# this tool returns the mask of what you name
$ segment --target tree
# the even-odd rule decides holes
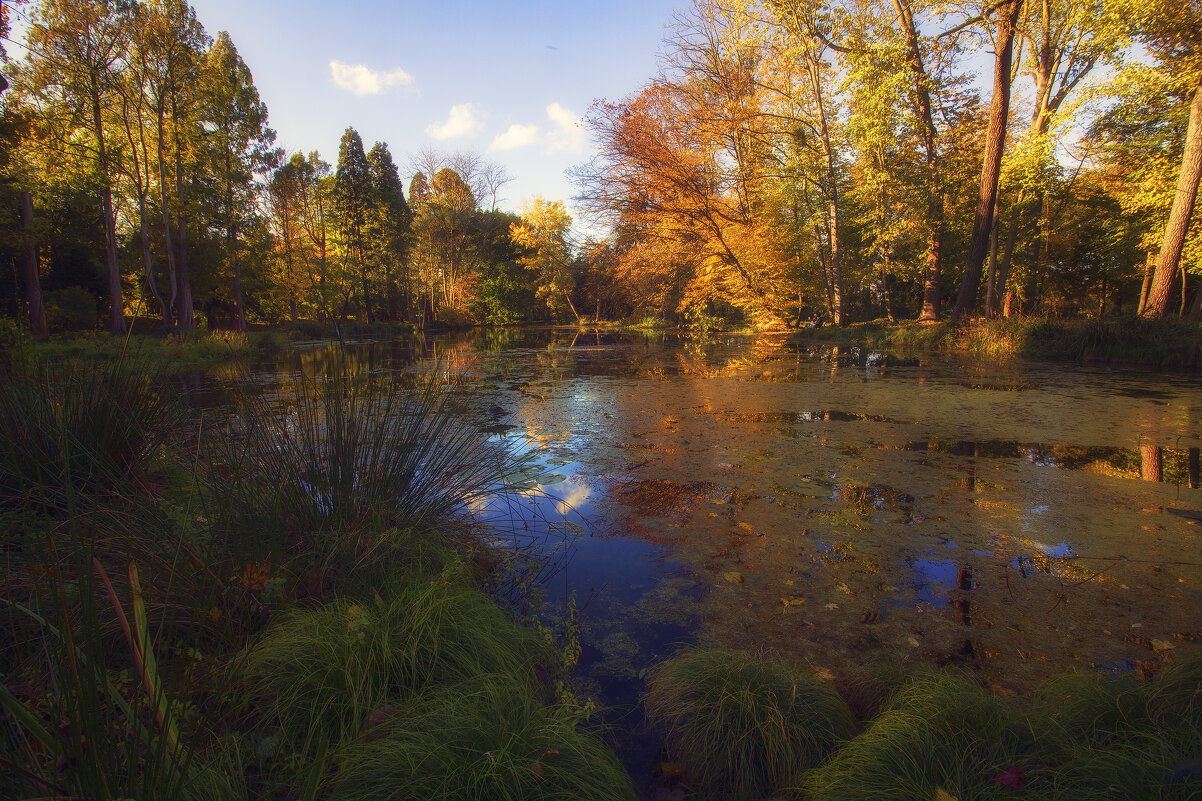
[[[1161,69],[1173,72],[1181,82],[1188,100],[1189,116],[1175,189],[1148,296],[1143,312],[1144,317],[1162,317],[1169,313],[1169,297],[1185,244],[1202,174],[1202,2],[1191,0],[1181,3],[1156,0],[1133,9],[1122,3],[1117,4],[1118,10],[1129,13],[1138,24],[1137,35],[1156,59]]]
[[[225,231],[225,259],[233,282],[234,324],[238,330],[245,330],[246,318],[242,282],[242,267],[240,234],[250,228],[256,212],[254,174],[266,165],[275,134],[267,125],[267,109],[260,99],[250,71],[240,57],[227,32],[221,32],[205,57],[201,70],[208,162],[207,166],[218,189],[219,224]]]
[[[397,297],[397,283],[399,279],[406,322],[413,322],[411,301],[412,290],[408,256],[411,230],[412,214],[404,194],[397,167],[386,144],[377,141],[367,155],[371,186],[371,193],[366,225],[366,237],[373,264],[382,277],[389,321],[398,320]]]
[[[344,261],[349,271],[358,278],[365,322],[370,324],[373,320],[367,272],[368,260],[366,252],[365,231],[372,193],[372,176],[361,138],[353,128],[347,127],[340,142],[338,162],[334,179],[332,212],[336,222]]]
[[[571,272],[572,259],[568,237],[572,221],[561,200],[549,202],[537,196],[522,212],[521,222],[510,225],[510,237],[528,253],[519,260],[534,276],[537,297],[544,302],[550,318],[555,321],[563,320],[564,311],[570,311],[572,321],[579,318],[571,297],[576,282]]]
[[[1023,0],[1003,0],[985,11],[982,16],[992,17],[995,28],[992,32],[995,51],[993,96],[991,101],[988,125],[985,131],[979,196],[966,258],[964,273],[954,312],[955,317],[962,317],[971,313],[975,306],[992,229],[1008,121],[1015,29]]]
[[[98,180],[103,220],[111,334],[122,334],[125,330],[124,310],[113,198],[116,165],[110,142],[111,123],[106,118],[106,110],[112,105],[117,78],[122,68],[129,29],[130,3],[116,0],[43,0],[34,12],[27,38],[29,57],[19,77],[19,89],[38,105],[49,145],[88,161]]]

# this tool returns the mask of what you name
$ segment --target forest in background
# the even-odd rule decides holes
[[[225,32],[211,38],[185,0],[42,0],[28,6],[27,57],[6,62],[0,131],[0,176],[5,204],[0,243],[11,277],[0,283],[0,310],[24,320],[39,339],[53,330],[124,329],[131,317],[148,317],[164,329],[245,328],[248,323],[355,320],[420,326],[621,319],[692,325],[800,326],[803,322],[1011,315],[1073,316],[1202,314],[1202,242],[1189,226],[1202,160],[1202,3],[1001,0],[983,5],[887,0],[824,3],[813,0],[697,0],[666,32],[659,74],[628,98],[596,101],[588,120],[597,153],[576,171],[582,209],[609,234],[596,240],[575,234],[564,202],[535,199],[518,215],[496,208],[509,177],[504,167],[473,153],[419,152],[408,157],[409,190],[386,142],[367,148],[353,127],[345,131],[336,160],[279,149],[249,69]],[[992,74],[988,96],[976,85]]]

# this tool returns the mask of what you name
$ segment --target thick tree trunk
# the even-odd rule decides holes
[[[1202,166],[1202,76],[1194,90],[1181,168],[1169,217],[1154,273],[1152,283],[1142,315],[1149,318],[1164,317],[1168,312],[1171,287],[1177,272],[1197,194]]]
[[[975,308],[993,220],[1009,110],[1011,72],[1015,27],[1022,0],[1010,0],[996,7],[999,16],[996,40],[995,79],[985,143],[979,196],[972,233],[965,264],[964,274],[954,313],[957,318],[970,314]]]
[[[47,341],[49,337],[44,305],[40,287],[39,264],[37,242],[33,234],[33,207],[31,194],[23,191],[20,196],[20,218],[21,228],[24,239],[24,257],[22,266],[23,280],[30,324],[30,334],[38,341]]]
[[[1155,445],[1146,444],[1140,446],[1141,456],[1141,478],[1146,481],[1153,482],[1161,482],[1163,474],[1163,449]]]

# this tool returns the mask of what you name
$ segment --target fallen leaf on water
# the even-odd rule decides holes
[[[806,599],[800,596],[786,596],[781,598],[783,605],[787,607],[792,606],[799,606],[805,603]]]

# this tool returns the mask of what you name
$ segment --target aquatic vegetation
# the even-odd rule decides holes
[[[696,648],[685,651],[655,667],[648,676],[647,719],[664,730],[669,755],[685,764],[689,785],[705,798],[760,798],[785,786],[798,772],[816,766],[841,741],[850,736],[854,727],[853,714],[831,685],[812,674],[791,668],[764,655],[711,648]]]
[[[1016,711],[965,676],[948,671],[925,673],[897,691],[881,713],[858,735],[846,743],[828,762],[802,776],[800,788],[804,797],[816,801],[930,801],[941,793],[957,799],[1007,798],[1014,790],[998,777],[1021,777],[1023,763],[1030,758],[1033,737]]]
[[[259,532],[253,541],[233,539],[224,544],[231,549],[280,554],[300,550],[321,566],[338,554],[356,561],[379,542],[381,533],[395,529],[425,530],[505,492],[520,460],[503,445],[489,442],[454,413],[453,395],[434,378],[351,376],[336,372],[321,380],[300,379],[292,396],[276,399],[248,395],[217,437],[210,455],[211,482],[206,498],[218,530]]]

